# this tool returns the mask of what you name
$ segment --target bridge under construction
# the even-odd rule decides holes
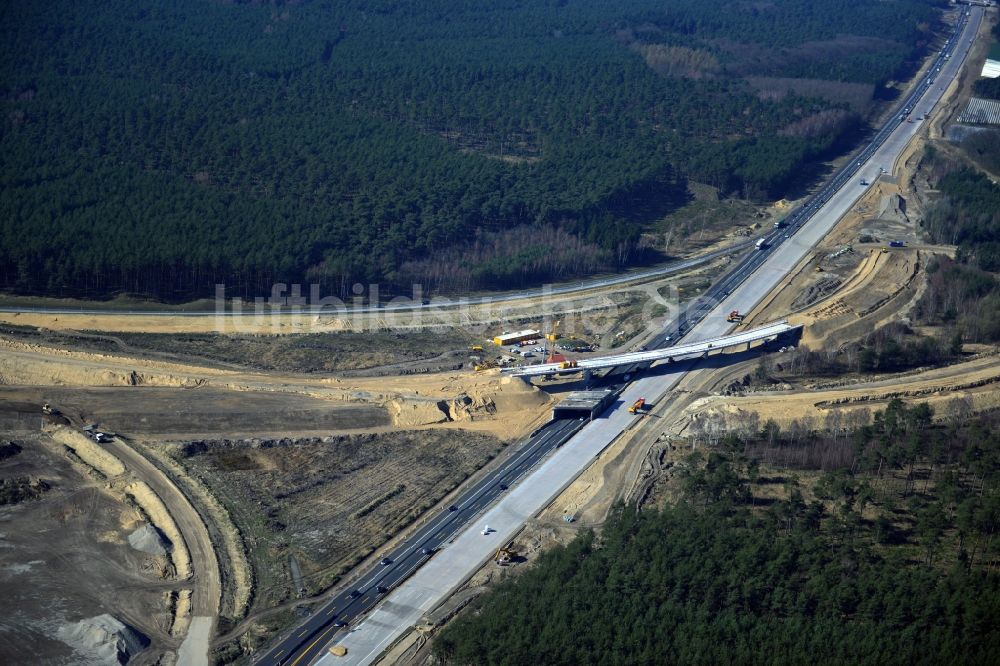
[[[665,360],[669,362],[703,356],[711,352],[744,345],[749,349],[750,345],[756,342],[772,341],[782,336],[791,337],[801,331],[802,325],[790,325],[787,321],[782,320],[756,328],[712,339],[651,350],[626,353],[592,358],[503,369],[502,374],[521,377],[532,377],[584,372],[635,364],[651,363]]]

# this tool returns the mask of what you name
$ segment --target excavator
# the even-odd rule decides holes
[[[559,338],[558,329],[560,325],[561,321],[557,321],[553,323],[550,333],[545,335],[545,339],[549,341],[554,342]]]
[[[497,551],[494,558],[495,563],[499,566],[506,566],[512,563],[513,561],[518,555],[512,544],[507,544],[509,545],[499,548]]]
[[[735,323],[739,323],[745,320],[745,315],[741,314],[738,310],[732,310],[727,317],[727,322]]]
[[[630,406],[628,410],[630,414],[636,414],[641,413],[645,406],[645,398],[639,398]]]

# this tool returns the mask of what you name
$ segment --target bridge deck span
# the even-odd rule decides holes
[[[794,326],[782,320],[753,329],[712,339],[653,350],[634,352],[579,360],[575,367],[565,367],[559,363],[550,363],[500,370],[503,374],[522,377],[528,377],[561,374],[608,368],[631,364],[653,362],[667,359],[674,360],[704,355],[709,352],[774,338],[801,329],[802,325]]]

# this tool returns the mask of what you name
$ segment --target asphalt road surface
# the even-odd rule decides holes
[[[793,211],[762,238],[763,246],[748,254],[722,278],[718,280],[698,298],[689,303],[675,320],[646,345],[650,348],[659,348],[674,344],[700,322],[773,255],[781,252],[783,244],[792,240],[809,221],[835,196],[856,201],[877,179],[884,169],[892,169],[888,164],[871,164],[890,139],[894,150],[906,145],[938,101],[947,85],[957,73],[970,47],[969,35],[975,35],[982,18],[981,9],[968,18],[963,13],[948,44],[935,58],[924,77],[900,103],[888,122],[876,131],[867,145],[863,148],[805,203]],[[960,37],[970,17],[973,23],[972,31]],[[901,125],[910,125],[913,131],[893,134]],[[740,309],[737,303],[733,309]]]
[[[319,608],[301,625],[254,663],[270,666],[285,665],[296,666],[310,663],[324,648],[325,643],[340,631],[345,631],[352,621],[372,608],[384,594],[407,578],[453,536],[484,510],[495,499],[516,482],[543,457],[563,444],[584,425],[584,420],[559,420],[549,422],[528,439],[510,458],[477,483],[464,490],[450,506],[427,522],[382,560],[367,571],[348,591]]]
[[[630,373],[616,404],[594,422],[551,422],[529,440],[513,460],[466,491],[454,510],[439,514],[395,551],[384,568],[367,572],[355,588],[359,595],[347,594],[327,604],[258,662],[268,664],[329,663],[326,647],[338,641],[351,649],[344,663],[368,663],[440,596],[457,586],[481,564],[483,553],[511,537],[534,507],[541,508],[561,486],[569,481],[636,419],[619,407],[645,396],[660,396],[672,389],[691,365],[678,363],[635,379]],[[732,328],[723,314],[729,309],[751,308],[784,279],[792,268],[827,233],[865,191],[854,179],[871,173],[865,180],[875,181],[879,164],[891,165],[920,128],[918,122],[908,123],[911,112],[924,115],[938,102],[946,84],[955,77],[968,50],[968,38],[978,30],[983,10],[973,7],[970,29],[961,35],[968,22],[963,14],[945,51],[937,56],[928,75],[899,105],[898,110],[862,150],[805,204],[796,210],[766,236],[764,246],[748,254],[658,335],[649,346],[660,347],[684,337],[693,342],[720,336]],[[331,622],[349,622],[380,600],[379,586],[391,591],[395,585],[398,591],[360,626],[357,634],[346,636]],[[527,482],[505,495],[506,486],[571,437],[572,443],[550,456]],[[399,585],[431,558],[422,551],[430,543],[436,548],[448,542],[446,562],[440,558],[405,585]],[[499,526],[492,542],[468,522],[485,509],[482,522]],[[506,505],[521,501],[516,510]],[[501,502],[490,503],[504,494]]]
[[[377,305],[360,305],[346,304],[342,307],[327,305],[276,308],[270,312],[274,314],[288,313],[314,315],[329,315],[346,313],[352,315],[423,310],[461,306],[505,303],[534,298],[557,296],[606,288],[613,286],[670,275],[701,265],[709,263],[721,257],[741,252],[752,246],[754,240],[741,240],[723,248],[691,258],[674,262],[648,270],[610,277],[539,288],[520,292],[478,297],[472,297],[420,299],[402,298],[400,302],[393,302]],[[0,312],[60,315],[111,315],[132,316],[225,317],[260,316],[255,308],[248,305],[242,310],[205,310],[193,311],[171,310],[166,311],[60,307],[56,308],[7,306],[0,306]]]

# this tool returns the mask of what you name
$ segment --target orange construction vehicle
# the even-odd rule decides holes
[[[738,310],[732,310],[727,317],[727,321],[730,322],[737,323],[741,322],[745,319],[745,315],[741,314]]]
[[[630,406],[628,411],[632,414],[636,414],[640,412],[644,408],[645,404],[645,398],[640,398],[634,402],[632,406]]]
[[[560,362],[560,368],[563,369],[575,368],[578,367],[578,362],[575,360],[568,360]]]

